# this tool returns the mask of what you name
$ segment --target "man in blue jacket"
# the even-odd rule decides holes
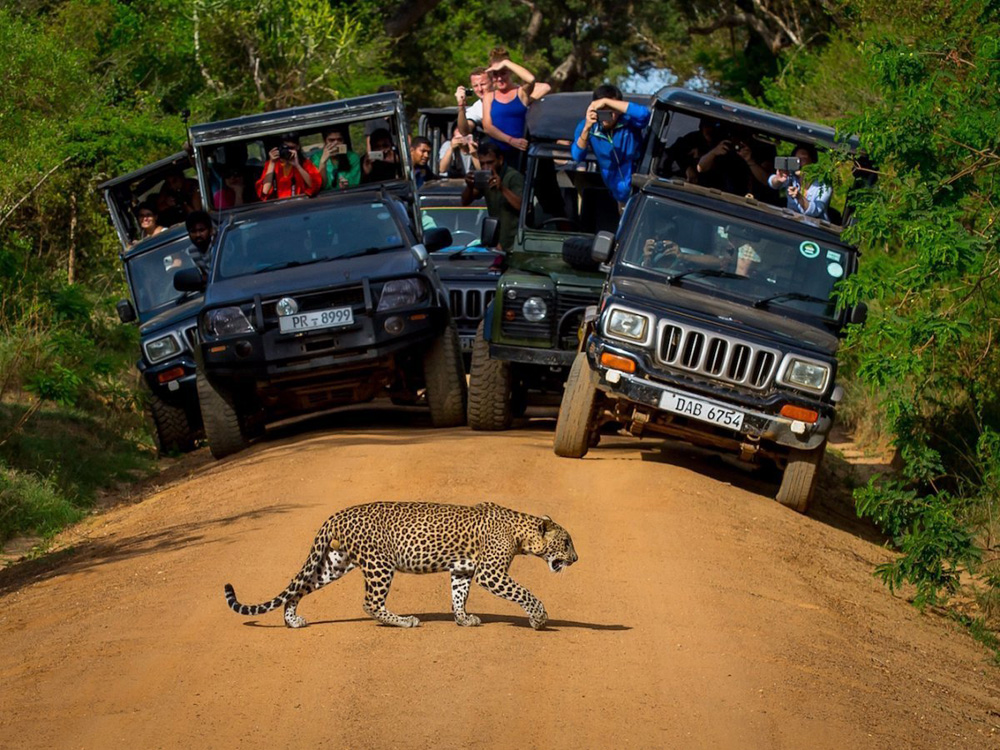
[[[639,157],[642,145],[642,133],[650,118],[650,108],[624,101],[622,93],[616,86],[606,84],[598,87],[594,92],[592,102],[588,107],[585,118],[577,126],[572,149],[573,160],[583,161],[588,147],[593,151],[599,166],[603,180],[613,196],[620,204],[624,204],[629,195],[634,161]]]

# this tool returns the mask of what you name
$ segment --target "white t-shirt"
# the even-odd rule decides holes
[[[466,108],[466,120],[473,120],[478,123],[482,123],[483,115],[482,110],[483,104],[481,99],[477,99],[472,105]]]

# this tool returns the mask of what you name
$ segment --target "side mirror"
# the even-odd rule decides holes
[[[177,291],[188,292],[204,292],[206,285],[201,270],[197,268],[186,268],[176,272],[173,278],[174,287]]]
[[[614,248],[615,242],[615,237],[611,232],[603,231],[599,231],[594,238],[591,247],[591,257],[594,262],[600,264],[607,263],[610,258]]]
[[[136,312],[131,302],[125,298],[116,302],[116,310],[119,318],[122,323],[130,323],[136,320]]]
[[[424,244],[412,245],[410,249],[417,262],[419,268],[424,269],[428,264],[429,254],[427,249]]]
[[[848,318],[848,322],[854,324],[862,325],[866,322],[868,311],[867,305],[863,302],[859,302],[858,304],[851,308]]]
[[[495,248],[499,240],[499,222],[498,218],[488,217],[483,220],[481,231],[481,244],[487,248]]]
[[[435,252],[452,245],[452,236],[450,230],[445,227],[436,227],[424,231],[424,245],[429,253]]]

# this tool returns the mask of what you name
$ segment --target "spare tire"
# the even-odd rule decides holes
[[[582,270],[597,270],[599,265],[592,258],[591,251],[593,240],[591,237],[573,236],[564,240],[562,247],[562,256],[564,261],[574,268]]]

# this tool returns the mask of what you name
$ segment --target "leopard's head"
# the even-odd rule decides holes
[[[569,533],[562,527],[547,516],[532,520],[537,521],[537,533],[532,533],[524,545],[527,551],[546,560],[552,572],[559,572],[577,561],[578,557]]]

